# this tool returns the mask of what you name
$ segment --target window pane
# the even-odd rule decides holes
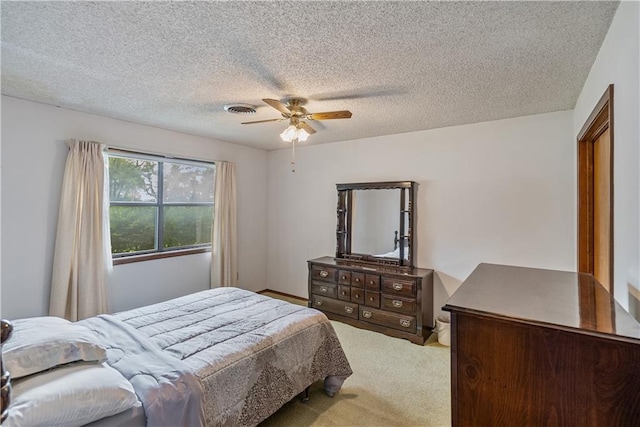
[[[164,239],[163,246],[165,248],[178,247],[190,245],[211,243],[213,212],[213,206],[171,206],[164,208],[164,222],[163,235]]]
[[[205,166],[164,162],[163,166],[164,180],[164,202],[171,203],[208,202],[213,202],[214,184],[214,166]]]
[[[155,249],[155,225],[157,216],[156,214],[157,208],[145,206],[110,206],[111,245],[113,254],[128,253]]]
[[[157,201],[158,168],[158,163],[154,161],[121,157],[109,156],[109,174],[110,180],[109,184],[110,198],[111,201],[132,201],[153,202]]]

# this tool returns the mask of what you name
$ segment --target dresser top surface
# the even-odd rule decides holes
[[[327,256],[307,261],[310,263],[320,264],[332,267],[350,269],[357,269],[366,273],[369,272],[373,274],[388,274],[414,276],[423,276],[434,273],[432,269],[418,268],[415,267],[411,268],[399,267],[393,266],[358,263],[348,260],[342,260]]]
[[[589,274],[490,264],[479,265],[446,302],[444,309],[457,312],[471,312],[542,324],[546,326],[576,329],[580,332],[602,334],[616,337],[640,340],[640,324],[616,302],[612,295]]]

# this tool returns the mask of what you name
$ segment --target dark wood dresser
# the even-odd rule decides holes
[[[326,257],[308,261],[309,273],[308,279],[309,293],[309,306],[324,312],[331,319],[341,321],[357,327],[372,330],[396,337],[405,338],[417,344],[423,344],[431,333],[433,326],[433,270],[417,268],[405,268],[392,266],[362,265],[353,262]]]
[[[452,426],[640,426],[640,326],[591,275],[481,263],[442,308],[451,314]]]

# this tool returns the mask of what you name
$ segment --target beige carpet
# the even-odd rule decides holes
[[[293,426],[342,427],[349,426],[451,426],[450,404],[450,348],[438,344],[436,336],[432,335],[423,347],[405,340],[394,338],[378,333],[360,329],[338,322],[332,321],[333,325],[354,372],[345,382],[340,393],[333,398],[329,398],[324,392],[321,382],[314,384],[310,392],[310,401],[304,405],[299,399],[294,399],[261,424],[262,427]],[[279,295],[267,293],[271,297],[286,299]],[[292,302],[302,302],[288,299]]]

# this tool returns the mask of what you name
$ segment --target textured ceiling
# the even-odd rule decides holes
[[[263,97],[279,99],[293,95],[308,98],[307,110],[314,112],[348,109],[354,113],[352,119],[309,122],[317,131],[306,144],[318,144],[535,114],[573,108],[619,3],[613,2],[236,2],[1,2],[1,48],[2,94],[264,149],[283,148],[278,135],[287,125],[281,122],[241,126],[242,121],[278,118],[280,113],[260,101]],[[258,107],[255,115],[233,115],[222,110],[227,103],[248,103]]]

